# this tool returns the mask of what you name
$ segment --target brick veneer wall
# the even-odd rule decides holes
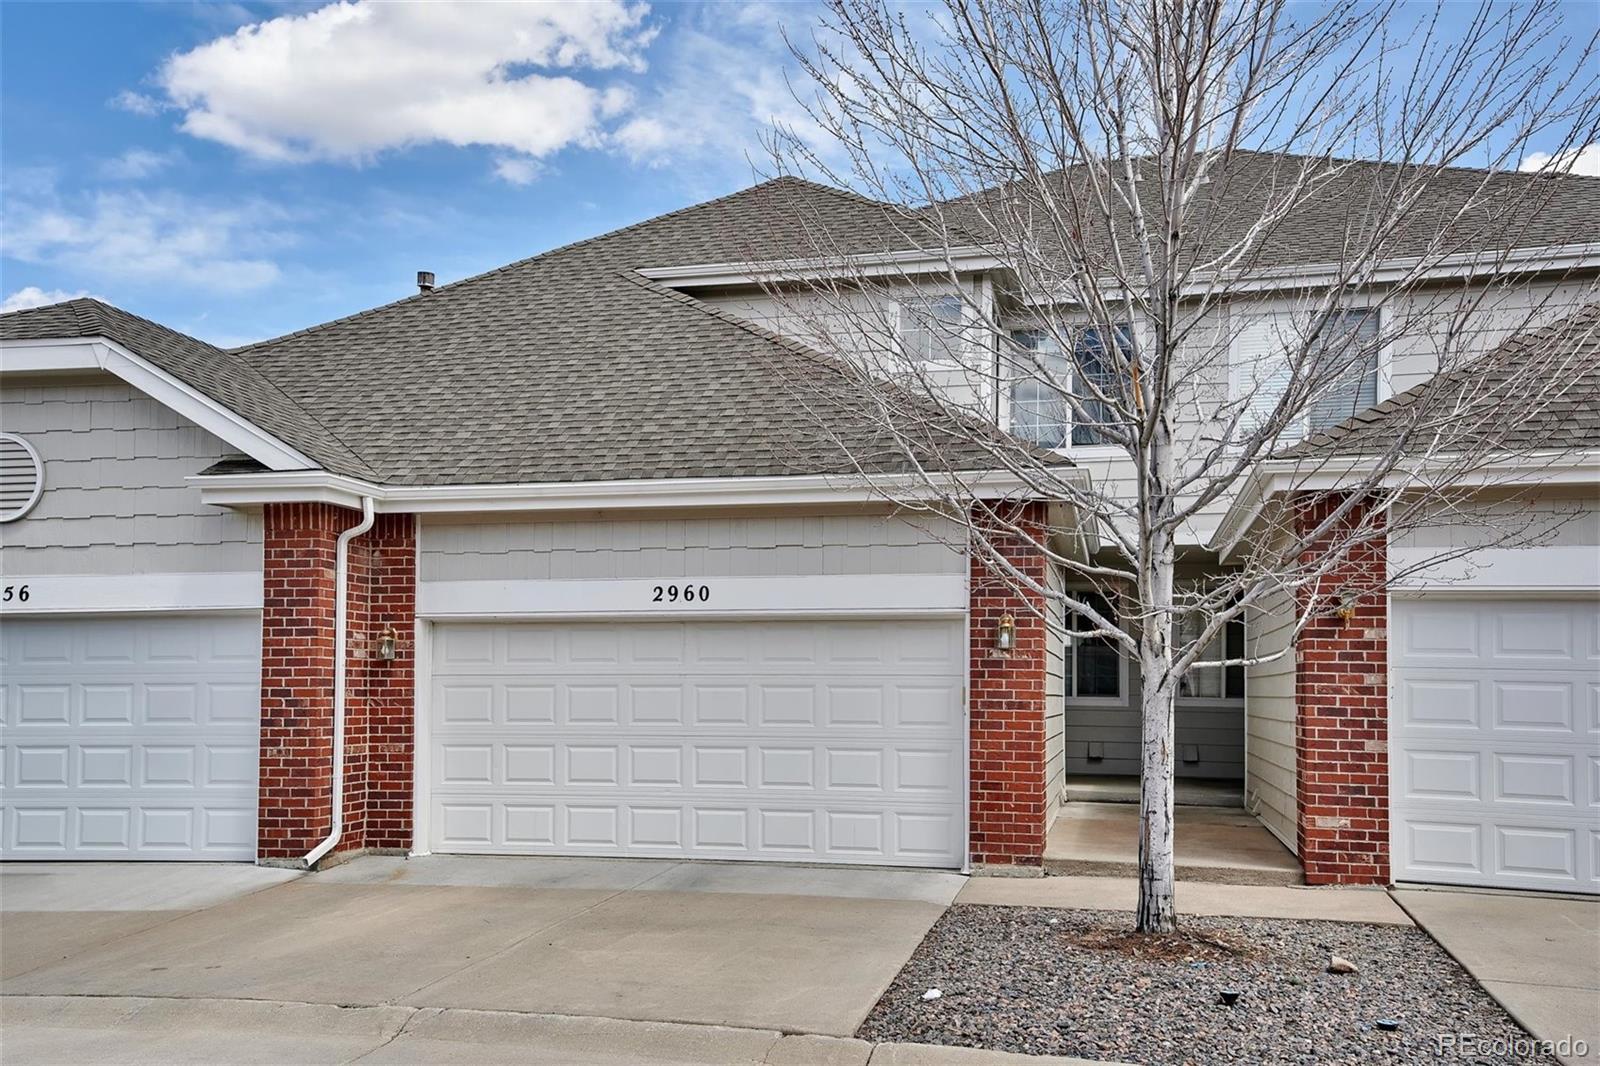
[[[970,574],[970,689],[968,697],[970,724],[970,852],[974,864],[1041,866],[1047,828],[1046,739],[1046,635],[1042,598],[1018,588],[1015,580],[988,567],[974,548]],[[1044,585],[1048,563],[1042,547],[1045,530],[1043,504],[1020,505],[1013,521],[1026,535],[992,535],[987,538],[1019,572]],[[996,626],[1006,612],[1012,615],[1016,625],[1015,648],[1009,655],[994,650]]]
[[[299,859],[326,835],[331,825],[335,559],[338,534],[360,521],[358,512],[326,504],[268,504],[265,511],[258,857],[269,862]],[[416,527],[413,515],[379,515],[373,528],[351,544],[347,634],[345,828],[336,852],[367,848],[404,848],[410,845],[416,555]],[[398,658],[383,662],[372,657],[373,644],[384,625],[394,625],[398,638]]]
[[[1381,533],[1356,545],[1318,584],[1325,598],[1349,589],[1361,595],[1348,621],[1329,608],[1320,611],[1301,633],[1297,643],[1296,724],[1298,817],[1297,844],[1307,884],[1385,884],[1389,878],[1389,821],[1388,724],[1386,540]],[[1335,509],[1339,500],[1324,498],[1303,504],[1296,519],[1306,533]],[[1324,554],[1331,536],[1311,548],[1311,553]],[[1359,512],[1346,517],[1346,524],[1358,521]]]

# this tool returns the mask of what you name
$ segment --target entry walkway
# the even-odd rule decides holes
[[[1178,806],[1175,812],[1177,874],[1180,880],[1245,885],[1287,885],[1303,883],[1302,869],[1293,855],[1252,816],[1242,810],[1197,806]],[[1099,877],[1137,877],[1138,833],[1138,805],[1121,803],[1071,802],[1064,804],[1048,833],[1043,865],[1052,873]]]

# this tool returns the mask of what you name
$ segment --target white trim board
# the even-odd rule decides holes
[[[122,613],[260,611],[263,603],[262,573],[256,571],[213,573],[179,573],[124,575],[30,575],[6,574],[0,577],[0,598],[8,588],[12,590],[10,600],[0,599],[0,618],[83,613]],[[21,599],[22,588],[27,587],[27,600]]]
[[[6,342],[0,345],[0,372],[19,373],[100,370],[111,374],[275,471],[300,470],[316,467],[317,463],[282,441],[260,429],[236,413],[106,337]]]
[[[1395,592],[1420,592],[1474,595],[1499,592],[1586,592],[1600,595],[1600,546],[1561,545],[1515,548],[1481,548],[1459,558],[1438,563],[1410,575],[1397,584]],[[1436,547],[1400,547],[1390,545],[1388,555],[1391,574],[1425,562],[1449,550]]]
[[[677,620],[699,618],[756,617],[774,618],[849,615],[957,614],[966,611],[966,577],[953,575],[866,575],[803,577],[710,577],[607,580],[496,580],[421,582],[418,587],[417,616],[433,619],[581,619],[585,618]],[[654,600],[657,587],[679,587],[679,600]],[[692,585],[696,599],[684,601],[681,590]],[[700,600],[702,588],[709,596]]]
[[[388,513],[533,512],[621,509],[688,509],[702,507],[757,507],[916,502],[939,498],[942,491],[996,498],[1032,496],[1024,480],[1003,471],[891,476],[797,475],[412,486],[379,484],[318,470],[194,476],[186,479],[201,488],[203,503],[226,507],[249,507],[278,502],[323,502],[359,509],[363,497],[373,497],[376,511]],[[1087,472],[1063,467],[1059,477],[1086,480]]]

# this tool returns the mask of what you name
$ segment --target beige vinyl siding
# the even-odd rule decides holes
[[[1252,658],[1282,653],[1275,659],[1246,667],[1246,734],[1245,805],[1294,853],[1297,828],[1295,654],[1290,646],[1294,622],[1294,604],[1288,593],[1279,592],[1246,616],[1247,652]]]
[[[1053,600],[1049,604],[1050,616],[1046,634],[1046,686],[1045,697],[1047,822],[1052,819],[1063,798],[1065,779],[1065,608],[1059,601]],[[1057,590],[1063,587],[1064,577],[1060,567],[1052,566],[1049,573],[1050,587]]]
[[[262,527],[259,516],[202,505],[199,490],[184,480],[237,450],[128,385],[107,375],[61,381],[37,377],[0,382],[0,428],[24,437],[38,450],[44,465],[44,491],[37,506],[21,520],[0,526],[0,566],[9,575],[119,575],[157,573],[214,573],[258,570],[261,564]]]
[[[817,516],[678,518],[610,521],[482,522],[424,520],[420,537],[419,578],[424,581],[493,580],[597,580],[660,577],[883,575],[904,574],[965,574],[966,564],[961,531],[954,524],[930,516],[898,517],[884,513]]]
[[[1434,517],[1396,535],[1394,545],[1403,548],[1444,549],[1474,547],[1579,547],[1600,545],[1600,501],[1590,487],[1545,486],[1533,491],[1488,490],[1471,500],[1437,507]]]

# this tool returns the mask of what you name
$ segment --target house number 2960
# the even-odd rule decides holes
[[[709,598],[709,587],[704,585],[683,584],[655,585],[653,591],[652,602],[658,603],[695,602],[706,602]]]

